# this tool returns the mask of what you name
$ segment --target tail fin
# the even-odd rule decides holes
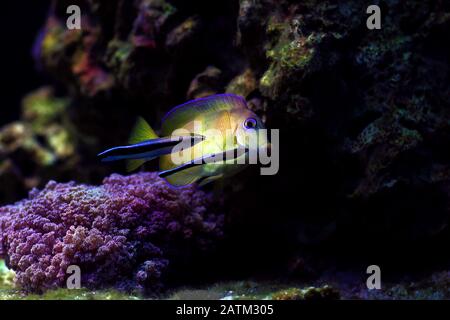
[[[148,159],[132,159],[126,161],[126,171],[129,172],[135,171],[137,169],[143,165],[147,160]]]
[[[158,136],[144,118],[140,117],[139,116],[134,127],[132,131],[128,142],[131,144],[136,144],[143,141],[154,139],[158,138]]]
[[[111,148],[97,155],[104,161],[127,160],[127,171],[132,171],[136,169],[144,163],[148,161],[163,155],[170,154],[174,146],[183,141],[195,144],[203,140],[203,136],[194,135],[185,137],[177,136],[159,138],[147,122],[141,117],[139,117],[130,137],[129,141],[130,145]]]
[[[139,116],[133,129],[130,135],[128,143],[132,144],[136,144],[145,140],[154,139],[158,138],[158,136],[144,118]],[[144,159],[130,159],[132,160],[127,160],[126,167],[127,172],[130,172],[134,171],[141,166],[148,160]]]
[[[130,145],[117,147],[106,150],[98,155],[104,161],[111,161],[127,159],[130,163],[126,164],[129,171],[136,169],[146,161],[159,155],[158,149],[162,148],[162,145],[167,146],[167,140],[159,139],[157,135],[147,122],[142,117],[138,117],[129,139]]]

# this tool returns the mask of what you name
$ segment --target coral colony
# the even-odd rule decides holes
[[[66,286],[66,270],[71,265],[78,265],[83,272],[81,281],[85,287],[98,288],[109,286],[126,289],[156,290],[161,287],[165,271],[170,267],[170,259],[180,253],[187,255],[189,251],[206,250],[216,241],[221,238],[223,215],[212,213],[210,196],[192,186],[176,190],[170,187],[154,173],[142,173],[126,177],[115,174],[106,178],[101,186],[78,185],[74,183],[60,184],[50,181],[43,190],[32,190],[28,198],[17,203],[0,209],[0,258],[5,259],[9,268],[16,271],[16,284],[25,291],[40,292],[53,288]]]

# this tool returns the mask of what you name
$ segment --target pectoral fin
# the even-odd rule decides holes
[[[164,171],[159,174],[160,177],[165,178],[167,182],[174,186],[183,186],[198,182],[200,187],[215,180],[219,179],[223,176],[222,174],[216,175],[205,175],[204,168],[205,164],[198,164],[188,163],[172,169]]]
[[[207,184],[217,180],[223,177],[223,174],[218,174],[220,175],[217,175],[205,177],[202,178],[197,181],[199,186],[203,186]]]
[[[166,179],[166,181],[172,185],[177,187],[189,185],[189,184],[193,183],[202,177],[203,171],[203,165],[194,166],[182,165],[182,166],[161,172],[159,176]]]
[[[193,168],[204,165],[204,162],[196,163],[196,161],[191,161],[189,162],[176,167],[163,171],[159,173],[159,176],[163,178],[169,177],[175,174],[179,173],[188,169]]]
[[[204,166],[209,163],[221,162],[225,160],[230,160],[235,159],[244,153],[246,149],[240,148],[233,149],[214,154],[206,155],[199,159],[196,159],[175,167],[163,171],[159,173],[159,176],[166,179],[171,184],[175,186],[181,186],[193,183],[193,182],[200,181],[200,186],[220,178],[222,175],[217,175],[205,174],[203,170]]]

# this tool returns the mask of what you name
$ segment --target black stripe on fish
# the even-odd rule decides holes
[[[199,165],[203,165],[205,163],[195,163],[195,161],[191,161],[187,163],[174,168],[163,171],[159,173],[159,177],[163,178],[171,175],[186,169],[194,167]]]
[[[115,147],[107,150],[97,155],[103,160],[107,161],[107,157],[110,160],[123,159],[135,155],[138,157],[142,154],[147,154],[159,150],[163,152],[159,155],[168,154],[171,152],[171,147],[173,147],[180,143],[185,143],[187,144],[186,148],[204,140],[204,136],[196,135],[185,137],[168,137],[149,140],[139,143],[131,145]]]
[[[160,172],[159,176],[163,178],[184,170],[197,166],[212,163],[235,159],[239,157],[249,150],[245,148],[234,148],[236,149],[228,150],[223,152],[205,156],[200,159],[193,160],[177,167]]]

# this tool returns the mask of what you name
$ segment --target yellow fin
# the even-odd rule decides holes
[[[144,118],[140,117],[138,117],[137,121],[134,127],[130,136],[129,141],[130,144],[134,144],[147,140],[154,139],[158,138],[158,136]]]
[[[127,172],[131,172],[135,170],[145,163],[146,161],[146,159],[130,159],[132,160],[127,160],[126,165],[126,170]]]
[[[199,184],[200,187],[205,185],[209,183],[217,180],[223,177],[223,174],[219,174],[221,175],[210,176],[201,181]]]
[[[199,179],[202,175],[203,168],[203,164],[202,166],[193,167],[177,172],[166,177],[165,178],[167,182],[174,186],[183,186],[188,185],[194,182]]]

